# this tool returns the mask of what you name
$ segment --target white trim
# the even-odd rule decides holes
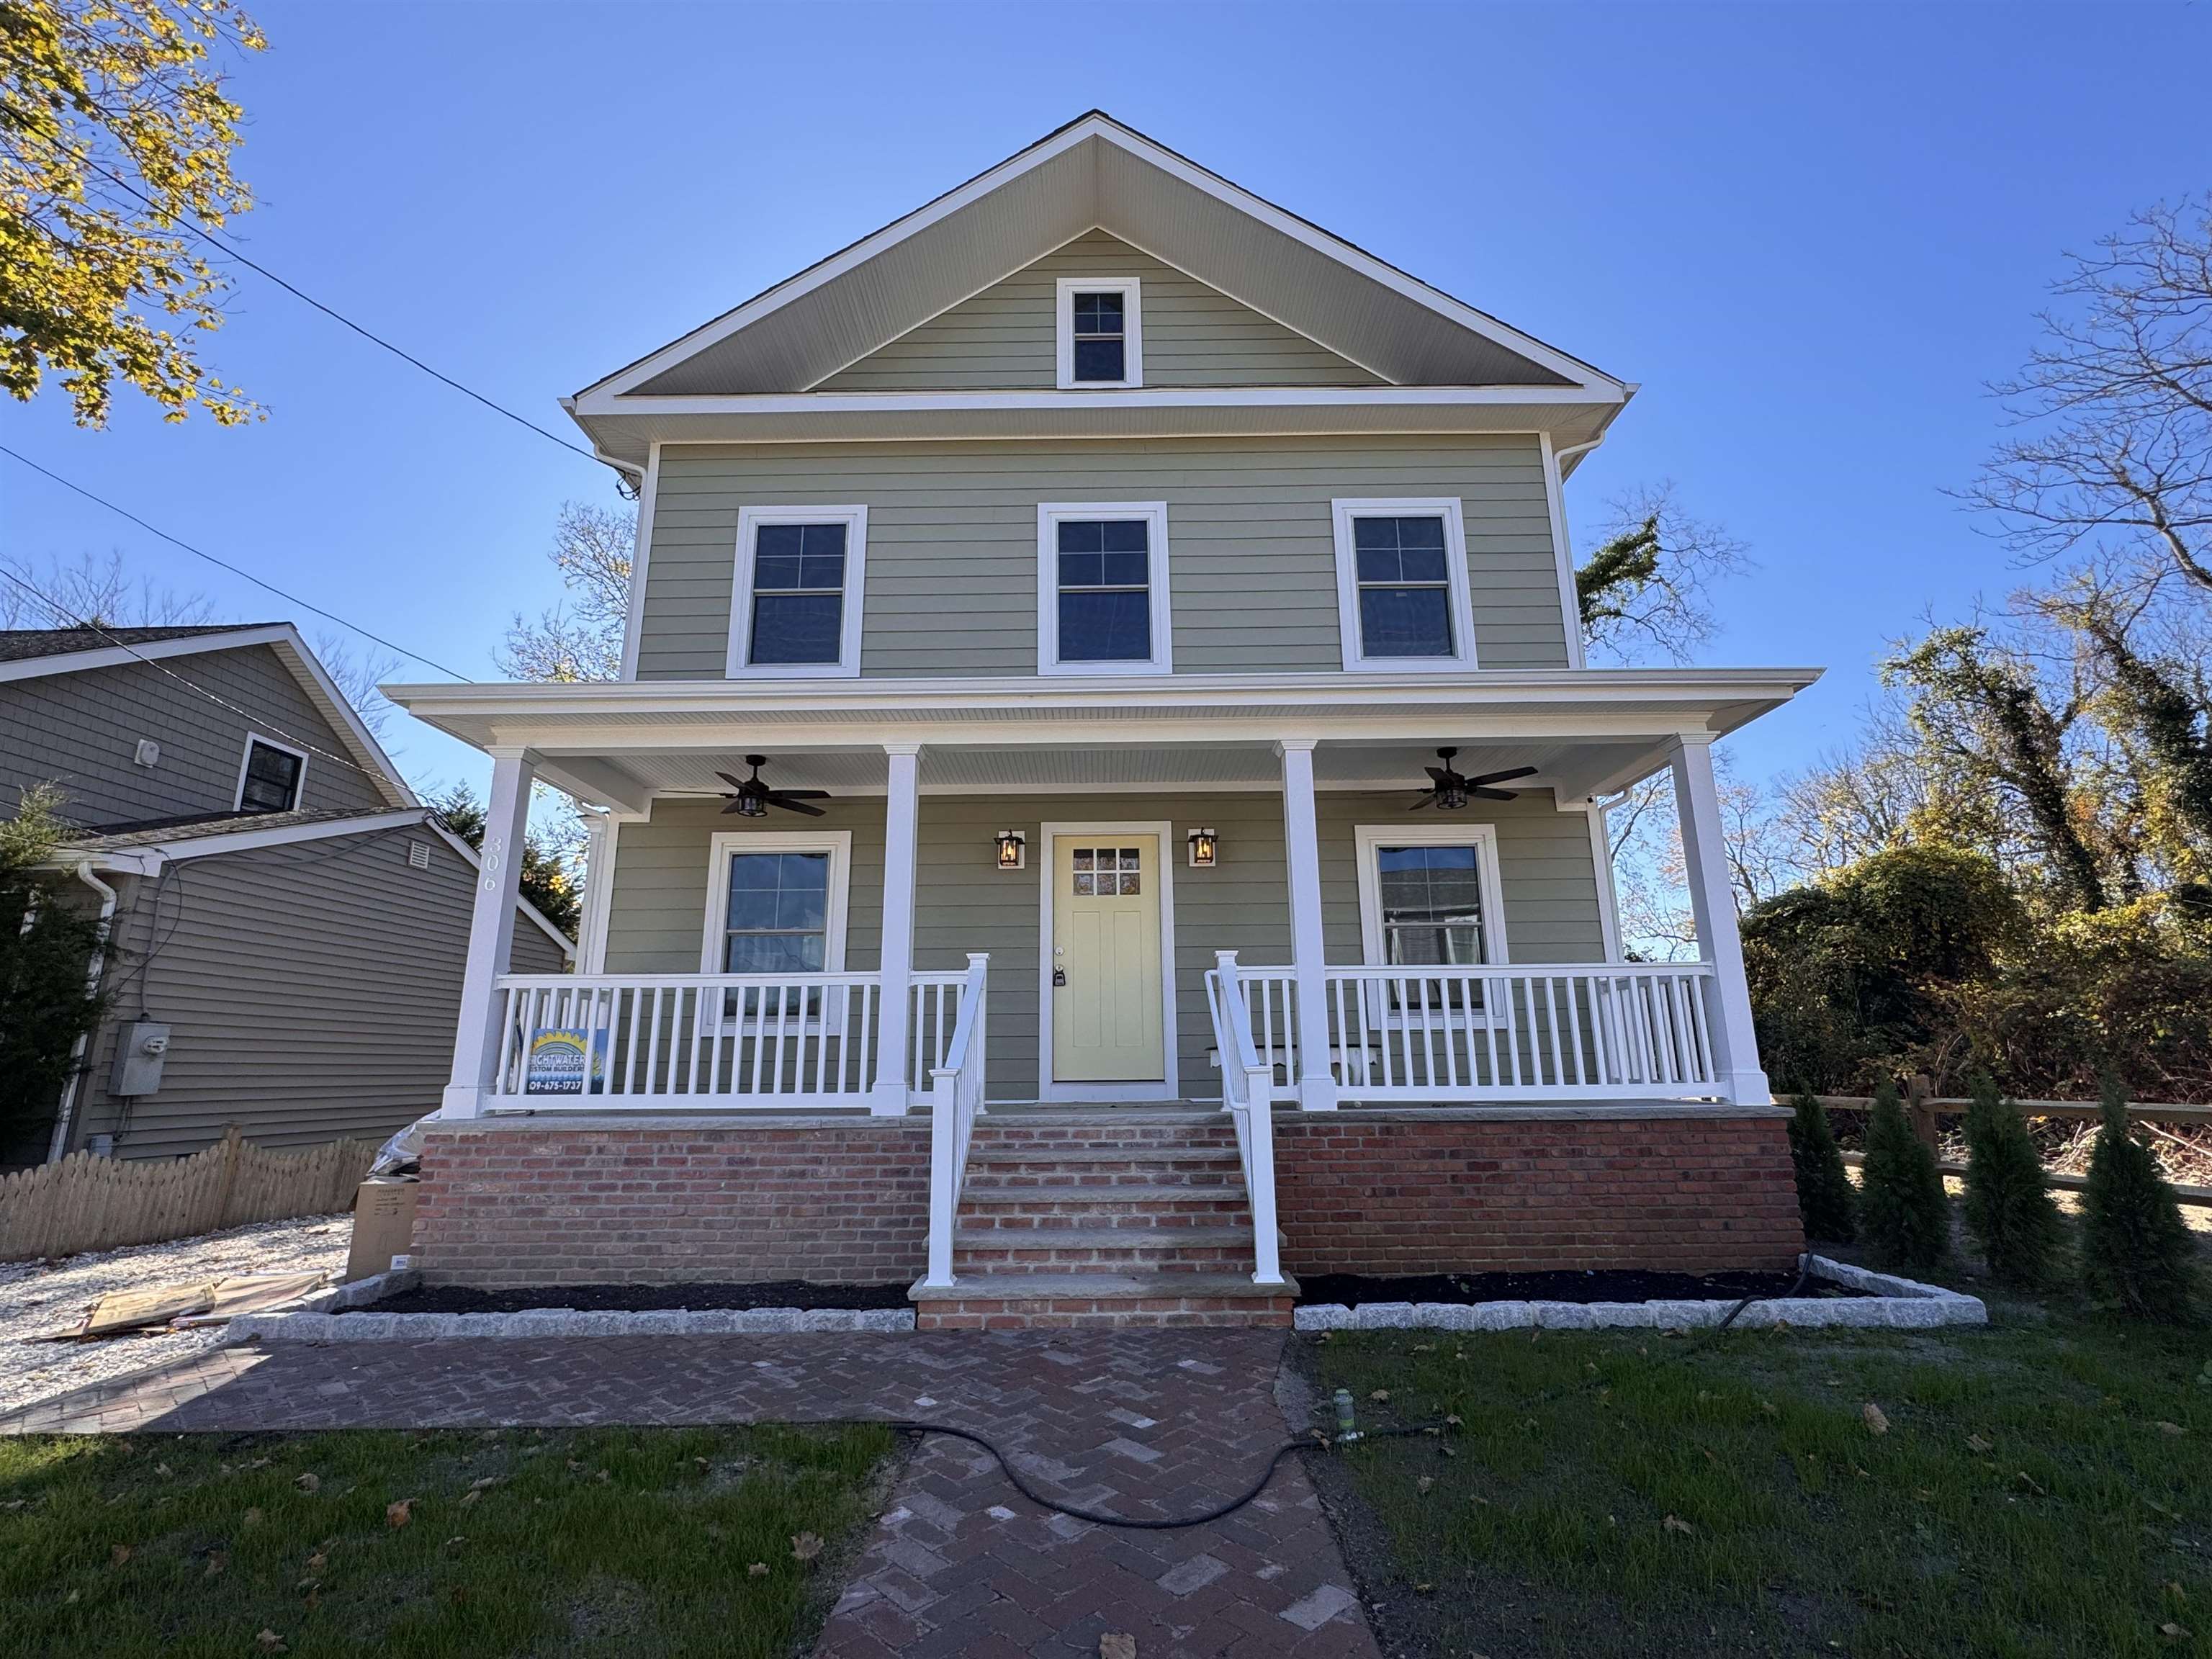
[[[1133,276],[1079,278],[1062,277],[1056,282],[1055,324],[1057,385],[1060,389],[1142,388],[1141,279]],[[1124,302],[1124,376],[1118,380],[1077,380],[1074,373],[1073,302],[1078,292],[1121,294]]]
[[[1613,872],[1606,809],[1601,804],[1592,800],[1580,808],[1564,807],[1560,810],[1581,810],[1587,815],[1599,902],[1602,942],[1607,961],[1616,963],[1625,960],[1620,928],[1619,902]]]
[[[1625,403],[1626,398],[1583,386],[1517,386],[1466,387],[1389,385],[1361,387],[1266,386],[1097,388],[904,392],[885,391],[726,394],[664,393],[615,398],[602,395],[580,401],[574,413],[580,421],[598,417],[719,415],[774,416],[854,413],[1283,408],[1581,407]]]
[[[578,404],[595,393],[621,394],[824,285],[1018,178],[1094,137],[1115,146],[1458,325],[1573,381],[1625,390],[1625,384],[1431,286],[1169,150],[1100,112],[1095,110],[929,203],[577,393]]]
[[[1579,671],[1587,665],[1570,537],[1564,507],[1563,477],[1549,431],[1538,433],[1544,477],[1552,540],[1557,570],[1568,666]],[[1595,442],[1571,447],[1573,453],[1595,448]]]
[[[635,681],[643,632],[646,594],[660,459],[661,444],[655,441],[648,445],[648,458],[640,487],[629,596],[619,672],[622,681]]]
[[[867,514],[866,506],[746,506],[739,509],[726,672],[732,679],[851,678],[860,675]],[[834,663],[752,665],[745,660],[751,627],[757,535],[764,526],[842,524],[847,530],[838,660]]]
[[[848,829],[780,831],[720,831],[711,835],[707,902],[703,921],[700,973],[720,975],[726,971],[723,964],[727,924],[730,856],[737,853],[828,853],[830,858],[823,972],[837,973],[844,971],[853,834]]]
[[[1041,502],[1037,510],[1038,672],[1042,677],[1170,674],[1172,662],[1170,544],[1167,503],[1152,502]],[[1143,519],[1148,525],[1147,581],[1152,654],[1143,663],[1129,659],[1064,662],[1058,659],[1058,597],[1056,526],[1061,520]]]
[[[583,814],[588,823],[584,894],[578,955],[579,972],[603,974],[612,909],[613,888],[621,817],[611,812],[594,812],[584,808]]]
[[[1431,823],[1411,827],[1402,824],[1364,824],[1354,827],[1363,963],[1382,966],[1387,961],[1382,942],[1377,850],[1383,847],[1474,847],[1483,911],[1482,924],[1486,963],[1500,966],[1510,962],[1503,899],[1496,826],[1488,823],[1438,824]],[[1407,968],[1409,977],[1419,970]]]
[[[1419,674],[1473,671],[1478,668],[1462,500],[1455,497],[1434,498],[1340,498],[1331,501],[1343,668],[1348,672]],[[1454,653],[1443,656],[1396,658],[1370,657],[1365,654],[1360,632],[1353,524],[1360,517],[1440,516],[1444,527],[1449,620],[1454,634]]]
[[[1176,1022],[1176,963],[1173,896],[1172,820],[1152,821],[1048,821],[1038,825],[1038,839],[1043,855],[1037,860],[1040,896],[1038,966],[1038,1100],[1044,1102],[1179,1100],[1179,1040]],[[1159,849],[1156,890],[1159,920],[1164,1081],[1158,1083],[1057,1083],[1054,1081],[1053,1030],[1054,1024],[1053,973],[1054,902],[1057,837],[1152,836]]]
[[[258,811],[289,811],[305,810],[305,786],[310,757],[307,750],[270,737],[250,726],[244,745],[234,793],[234,811],[244,811],[243,795],[253,749],[257,744],[291,756],[300,762],[300,769],[295,781],[292,801],[285,807],[277,809],[255,809]]]

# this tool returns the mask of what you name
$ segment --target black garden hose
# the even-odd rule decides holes
[[[1322,1435],[1286,1441],[1278,1447],[1257,1480],[1244,1492],[1200,1513],[1169,1518],[1125,1517],[1066,1504],[1041,1492],[1021,1474],[1004,1452],[983,1435],[964,1428],[934,1421],[900,1419],[882,1424],[894,1430],[947,1436],[970,1443],[990,1453],[1020,1494],[1045,1509],[1086,1522],[1118,1528],[1154,1531],[1186,1529],[1221,1519],[1251,1503],[1264,1491],[1283,1459],[1295,1451],[1335,1448],[1340,1441]],[[1362,1431],[1357,1437],[1361,1440],[1441,1434],[1443,1425],[1432,1424]]]

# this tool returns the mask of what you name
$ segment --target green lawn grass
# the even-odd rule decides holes
[[[757,1428],[0,1439],[0,1653],[122,1659],[133,1656],[377,1655],[381,1659],[515,1655],[784,1656],[832,1595],[838,1543],[869,1518],[874,1474],[895,1443],[888,1430],[861,1426],[819,1430]],[[812,1559],[792,1540],[808,1533],[828,1546]]]
[[[1656,1332],[1340,1334],[1307,1349],[1323,1390],[1346,1386],[1376,1421],[1459,1416],[1455,1438],[1379,1441],[1351,1451],[1339,1467],[1367,1511],[1352,1531],[1354,1557],[1384,1621],[1442,1654],[1570,1655],[2142,1656],[2212,1655],[2212,1341],[2206,1333],[2148,1330],[2020,1308],[1995,1310],[1998,1326],[1911,1334],[1753,1333],[1671,1339]]]

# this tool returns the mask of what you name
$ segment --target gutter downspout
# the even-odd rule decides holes
[[[72,1047],[70,1072],[64,1091],[46,1159],[49,1164],[57,1161],[67,1152],[72,1120],[83,1072],[83,1060],[94,1033],[90,1029],[81,1034]],[[102,897],[98,925],[100,946],[106,946],[118,901],[117,890],[94,875],[90,860],[80,860],[75,870],[76,878]],[[104,949],[94,949],[87,973],[87,997],[97,993],[104,965]]]

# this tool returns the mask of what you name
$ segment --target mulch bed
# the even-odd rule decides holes
[[[1705,1274],[1632,1271],[1557,1271],[1388,1277],[1343,1274],[1299,1274],[1300,1304],[1357,1305],[1377,1303],[1432,1303],[1465,1304],[1500,1301],[1549,1301],[1575,1303],[1632,1303],[1663,1299],[1731,1300],[1748,1296],[1767,1298],[1788,1297],[1797,1282],[1794,1273],[1728,1272]],[[1859,1292],[1822,1280],[1811,1280],[1799,1294],[1808,1297],[1858,1296]]]
[[[762,1308],[833,1309],[902,1309],[909,1306],[906,1285],[841,1285],[781,1281],[750,1284],[623,1285],[567,1285],[495,1291],[459,1287],[420,1287],[348,1312],[492,1314],[557,1308],[581,1311],[636,1311],[748,1310]]]

